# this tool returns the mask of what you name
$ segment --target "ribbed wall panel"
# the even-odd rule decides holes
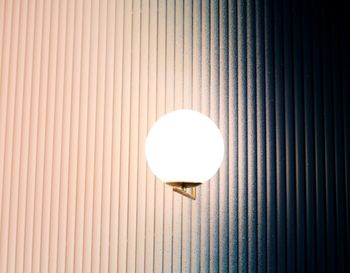
[[[278,272],[350,272],[350,173],[350,129],[349,34],[342,11],[318,1],[199,0],[0,0],[0,272]],[[165,113],[179,108],[190,108],[207,114],[217,123],[223,135],[226,149],[223,163],[218,173],[210,182],[198,188],[196,202],[177,194],[155,178],[147,166],[144,151],[146,134],[155,121]]]

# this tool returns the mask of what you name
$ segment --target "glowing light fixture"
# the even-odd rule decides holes
[[[173,190],[194,200],[196,197],[196,192],[195,187],[206,182],[215,175],[220,166],[223,159],[224,151],[223,137],[215,123],[205,115],[195,111],[183,109],[170,112],[159,119],[150,130],[146,140],[146,158],[150,168],[155,175],[163,182],[173,187]]]

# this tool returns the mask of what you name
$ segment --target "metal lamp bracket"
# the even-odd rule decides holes
[[[198,183],[180,182],[167,182],[167,184],[171,186],[173,189],[173,191],[178,193],[184,196],[193,200],[197,199],[196,198],[196,187],[202,183]]]

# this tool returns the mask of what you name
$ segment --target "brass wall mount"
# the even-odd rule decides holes
[[[174,189],[172,190],[180,194],[193,200],[196,200],[196,187],[202,184],[202,183],[195,182],[197,183],[183,182],[168,182],[166,183]]]

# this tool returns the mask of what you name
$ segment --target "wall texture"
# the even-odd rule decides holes
[[[0,0],[0,272],[343,272],[350,272],[350,105],[349,34],[345,28],[345,9],[335,2],[333,7],[320,1],[184,0]],[[154,178],[146,164],[144,154],[144,141],[149,128],[163,113],[180,108],[191,108],[207,114],[219,125],[225,138],[226,156],[218,175],[199,189],[197,200],[193,202],[176,194]]]

